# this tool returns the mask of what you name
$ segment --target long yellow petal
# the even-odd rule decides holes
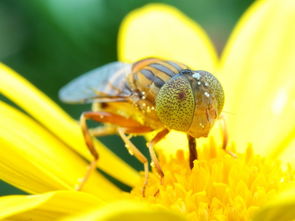
[[[88,194],[80,192],[70,191],[58,191],[37,195],[15,195],[0,197],[0,219],[17,220],[56,220],[66,216],[76,214],[82,211],[87,209],[96,207],[104,204],[104,202]]]
[[[78,124],[73,120],[60,108],[56,104],[40,91],[26,80],[11,69],[3,64],[0,64],[0,92],[22,108],[31,115],[57,137],[63,142],[88,159],[92,160],[92,158],[87,150]],[[97,145],[101,157],[98,166],[103,170],[125,183],[133,186],[138,180],[139,176],[136,171],[109,150],[103,145],[97,141]]]
[[[256,1],[245,14],[235,29],[227,45],[224,53],[222,57],[221,70],[221,76],[225,91],[226,104],[224,108],[226,112],[231,137],[238,142],[238,147],[246,147],[245,142],[253,142],[255,151],[261,153],[282,152],[274,148],[287,148],[280,143],[292,132],[294,136],[295,120],[294,116],[295,106],[294,100],[295,96],[294,78],[295,68],[295,2],[291,0],[286,0],[280,1],[271,0],[267,1]]]
[[[131,62],[147,57],[158,57],[178,61],[191,66],[192,68],[203,69],[213,72],[217,59],[216,51],[204,30],[197,24],[183,14],[174,7],[162,4],[150,4],[132,12],[123,20],[119,31],[118,44],[118,52],[119,60]]]
[[[92,209],[79,215],[65,218],[63,221],[71,221],[88,220],[113,221],[117,220],[124,221],[135,221],[139,220],[144,221],[151,221],[149,220],[158,221],[166,220],[173,221],[185,221],[186,219],[181,215],[164,208],[157,206],[145,203],[128,200],[120,201],[108,204],[107,206],[100,207],[96,209]]]
[[[0,177],[7,182],[21,189],[31,193],[39,193],[61,189],[74,189],[75,186],[84,175],[88,164],[80,157],[72,151],[55,137],[39,125],[26,115],[0,101],[0,143],[1,147],[0,156]],[[90,192],[99,196],[104,199],[112,199],[119,193],[118,189],[99,173],[93,173],[86,185],[83,191]]]

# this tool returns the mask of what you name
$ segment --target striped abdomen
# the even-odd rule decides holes
[[[188,68],[188,67],[180,63],[170,61],[166,61],[158,59],[153,58],[149,58],[135,63],[132,68],[132,73],[128,77],[128,83],[131,89],[135,91],[138,91],[142,93],[146,100],[151,101],[149,102],[154,103],[155,98],[159,90],[164,84],[167,81],[172,77],[177,74],[182,70]]]

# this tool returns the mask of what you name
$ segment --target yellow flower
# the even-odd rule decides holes
[[[0,92],[22,109],[25,113],[0,101],[0,143],[3,150],[0,154],[0,175],[3,180],[33,195],[21,196],[7,196],[0,198],[0,218],[18,219],[49,220],[56,218],[62,218],[66,220],[190,220],[251,220],[291,220],[295,218],[295,189],[284,190],[294,186],[293,158],[295,126],[294,112],[295,108],[295,88],[293,83],[295,68],[295,2],[291,0],[268,0],[255,2],[244,15],[233,32],[220,59],[217,55],[212,44],[202,28],[172,7],[159,4],[152,4],[131,13],[123,21],[119,34],[119,60],[133,62],[141,58],[154,56],[182,62],[196,69],[203,69],[215,73],[221,81],[225,90],[226,100],[224,112],[230,136],[229,148],[239,155],[235,159],[221,150],[223,132],[218,122],[207,138],[198,139],[199,159],[194,162],[194,167],[191,171],[188,165],[185,135],[174,132],[158,144],[157,150],[165,176],[161,182],[156,173],[151,172],[145,198],[141,196],[142,176],[97,142],[101,157],[98,166],[111,175],[134,188],[130,193],[124,193],[97,172],[93,173],[81,193],[73,190],[79,178],[83,176],[87,164],[84,158],[91,159],[85,147],[78,124],[70,118],[58,107],[44,95],[12,70],[4,65],[0,65]]]

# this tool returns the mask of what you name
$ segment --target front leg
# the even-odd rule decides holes
[[[162,183],[163,176],[164,178],[164,173],[159,163],[158,159],[154,150],[154,145],[156,144],[166,136],[169,132],[169,130],[165,128],[156,134],[156,136],[150,141],[147,144],[151,158],[156,170],[160,177]],[[119,133],[127,146],[127,147],[135,156],[138,159],[144,164],[145,174],[145,178],[142,191],[143,196],[144,196],[146,187],[148,183],[148,166],[146,158],[141,156],[142,155],[139,151],[129,140],[122,132],[124,131],[121,129],[119,129]],[[129,127],[129,133],[138,133],[140,132],[140,128],[136,128],[130,129]],[[158,194],[158,190],[155,194],[156,195]]]
[[[196,140],[195,138],[189,135],[187,135],[189,150],[189,163],[191,170],[194,166],[194,160],[197,160],[198,156],[197,153]]]
[[[118,132],[125,144],[125,146],[128,150],[130,154],[135,156],[144,166],[144,172],[145,176],[144,183],[142,189],[142,195],[144,198],[145,194],[145,190],[148,183],[149,170],[148,161],[147,159],[140,151],[130,140],[130,138],[126,136],[126,130],[123,128],[118,128]]]
[[[165,128],[166,129],[164,129],[158,133],[156,135],[151,141],[147,143],[147,148],[148,146],[149,151],[152,161],[154,164],[157,171],[161,178],[161,180],[164,176],[164,174],[162,170],[156,155],[154,149],[154,145],[156,144],[166,136],[169,132],[169,130]]]

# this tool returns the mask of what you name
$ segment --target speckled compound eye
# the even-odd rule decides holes
[[[220,114],[222,110],[224,101],[224,95],[222,87],[219,81],[211,73],[204,71],[193,71],[191,76],[188,77],[191,84],[192,89],[195,100],[195,110],[194,115],[191,126],[187,132],[189,134],[193,137],[204,137],[208,136],[208,134],[214,123]]]
[[[191,125],[192,121],[194,115],[195,101],[191,86],[188,80],[184,75],[180,74],[175,76],[165,83],[161,88],[156,98],[156,111],[159,118],[162,123],[171,129],[182,131],[187,131]]]
[[[210,73],[209,72],[200,70],[201,71],[193,71],[193,75],[192,75],[197,81],[197,85],[199,81],[202,86],[203,84],[204,90],[205,88],[204,93],[207,98],[216,100],[217,104],[217,109],[218,115],[220,114],[223,108],[224,102],[224,92],[222,87],[220,83],[216,77]]]

